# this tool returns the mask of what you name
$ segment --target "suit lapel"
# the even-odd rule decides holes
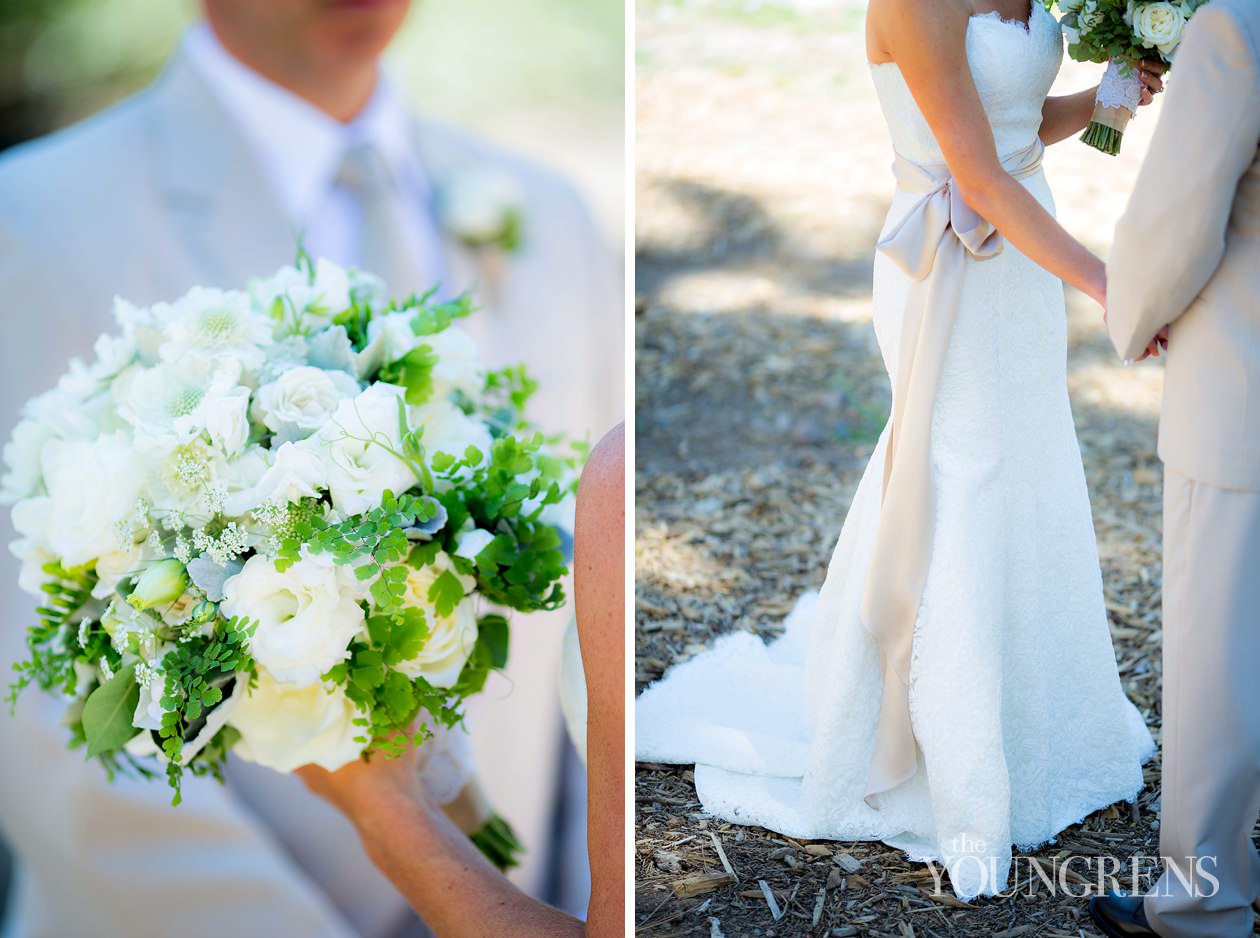
[[[249,277],[267,274],[296,256],[297,238],[242,136],[183,53],[176,55],[158,81],[155,121],[155,158],[159,181],[171,228],[187,255],[192,267],[208,284],[240,287]]]

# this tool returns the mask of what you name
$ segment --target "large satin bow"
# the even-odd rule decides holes
[[[877,796],[903,783],[917,771],[917,752],[909,706],[909,688],[914,629],[927,575],[934,532],[934,510],[931,475],[930,430],[934,403],[969,261],[996,257],[1004,247],[1004,238],[964,201],[946,166],[918,164],[898,155],[893,168],[899,189],[921,196],[881,240],[877,247],[913,280],[904,313],[897,360],[890,433],[885,456],[882,504],[873,555],[861,607],[861,619],[880,650],[884,681],[876,739],[864,800],[877,809]],[[1040,140],[1002,160],[1003,168],[1017,179],[1039,171],[1045,147]]]

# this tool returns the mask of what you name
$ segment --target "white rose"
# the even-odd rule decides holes
[[[343,400],[357,395],[360,390],[358,382],[346,372],[330,371],[303,365],[287,371],[276,380],[259,389],[255,398],[255,410],[260,421],[272,431],[280,442],[303,439],[324,426]]]
[[[483,461],[488,456],[492,442],[489,429],[480,419],[464,414],[460,408],[446,400],[436,399],[411,409],[410,420],[413,427],[423,427],[422,442],[429,463],[439,451],[462,460],[468,447],[475,447],[481,452]],[[441,490],[448,487],[446,483],[440,482],[436,485]],[[468,469],[460,471],[460,477],[468,475]]]
[[[255,484],[231,495],[225,500],[224,511],[228,516],[239,517],[254,509],[266,504],[289,504],[306,497],[314,497],[328,484],[324,461],[316,449],[289,442],[282,445],[276,452],[272,462]]]
[[[248,561],[240,573],[224,582],[224,614],[251,620],[257,625],[249,644],[252,655],[278,680],[298,685],[314,684],[320,676],[348,656],[348,644],[364,623],[364,612],[357,602],[363,595],[352,568],[336,565],[328,555],[305,556],[282,573],[271,560],[257,554]]]
[[[1186,18],[1180,6],[1163,0],[1139,5],[1132,9],[1132,24],[1136,37],[1148,48],[1156,48],[1165,57],[1171,57],[1181,40],[1186,26]]]
[[[377,506],[386,490],[399,494],[413,486],[417,480],[411,467],[394,454],[401,451],[400,403],[404,394],[402,388],[378,382],[352,399],[343,401],[325,426],[314,436],[300,445],[315,448],[323,461],[334,508],[346,515],[359,514]]]
[[[13,520],[18,533],[55,554],[71,567],[84,564],[121,548],[116,525],[132,513],[139,496],[142,470],[130,440],[119,434],[111,434],[92,441],[51,440],[43,449],[43,475],[48,494],[19,502],[13,509]]]
[[[291,266],[282,268],[266,280],[255,281],[249,288],[251,297],[259,310],[269,317],[274,315],[279,300],[278,320],[282,331],[299,334],[327,325],[332,317],[348,309],[351,304],[351,282],[345,270],[328,260],[322,258],[315,262],[313,270],[309,272]]]
[[[474,599],[469,595],[475,586],[475,578],[457,574],[449,556],[439,552],[433,563],[409,572],[404,597],[404,606],[424,610],[429,630],[422,649],[415,657],[397,665],[397,669],[411,678],[423,677],[436,687],[445,688],[455,684],[477,641],[478,631]],[[451,572],[459,578],[466,594],[449,616],[438,616],[428,594],[435,581],[445,572]]]
[[[447,398],[452,392],[459,391],[471,397],[479,395],[485,387],[485,371],[476,345],[465,331],[452,325],[438,334],[420,337],[420,344],[428,345],[439,358],[433,370],[434,397]]]
[[[1098,6],[1098,0],[1085,0],[1078,15],[1078,29],[1081,34],[1086,34],[1104,22],[1105,16]]]
[[[242,734],[233,751],[240,757],[281,772],[290,772],[303,765],[312,764],[334,771],[359,757],[364,745],[355,740],[364,733],[354,722],[359,713],[340,688],[328,689],[317,682],[301,688],[276,680],[263,669],[259,669],[257,685],[242,698],[232,715],[231,724]]]

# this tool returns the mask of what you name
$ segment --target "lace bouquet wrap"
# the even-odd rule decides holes
[[[1142,86],[1134,63],[1146,58],[1156,58],[1170,65],[1190,18],[1207,0],[1055,0],[1046,0],[1048,10],[1057,5],[1070,56],[1077,61],[1109,64],[1100,86],[1091,120],[1081,140],[1111,156],[1119,153],[1124,132],[1139,104]]]
[[[398,755],[409,738],[423,747],[461,723],[463,705],[507,659],[509,623],[501,612],[552,609],[562,605],[567,552],[557,526],[571,502],[579,454],[542,437],[521,415],[534,384],[520,367],[486,373],[471,338],[454,323],[473,312],[467,298],[438,303],[432,294],[388,302],[379,279],[305,258],[238,292],[196,287],[177,301],[143,308],[116,301],[117,334],[99,338],[94,362],[73,361],[55,389],[28,402],[5,454],[4,499],[11,504],[23,588],[43,598],[10,696],[33,684],[64,697],[69,741],[113,771],[165,774],[178,805],[183,772],[219,776],[228,752],[283,772],[312,762],[332,771],[367,754]],[[518,848],[502,821],[494,817],[475,840],[503,866]]]

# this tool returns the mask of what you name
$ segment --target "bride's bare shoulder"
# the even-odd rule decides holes
[[[972,0],[869,0],[866,25],[866,40],[868,59],[874,63],[895,61],[898,50],[948,40],[966,29],[967,21],[975,12]]]

